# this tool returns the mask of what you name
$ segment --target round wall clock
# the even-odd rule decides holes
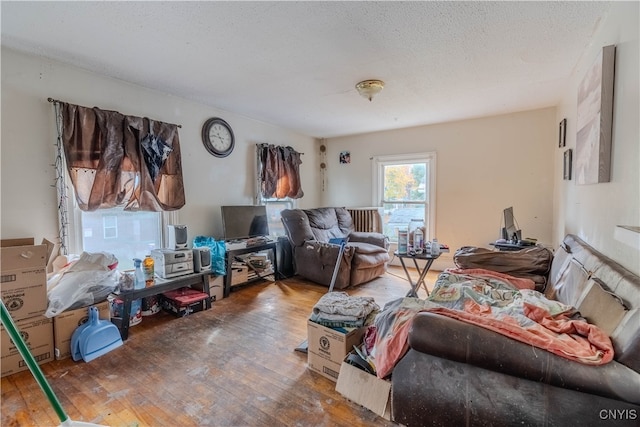
[[[205,147],[209,153],[217,157],[226,157],[234,150],[234,134],[229,124],[225,120],[215,117],[207,120],[204,124],[202,130],[202,139]]]

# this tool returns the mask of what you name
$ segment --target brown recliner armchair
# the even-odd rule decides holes
[[[328,243],[331,238],[347,238],[348,242],[344,250],[334,288],[340,289],[367,282],[385,273],[390,257],[388,252],[389,244],[388,238],[382,234],[373,232],[354,232],[353,222],[350,213],[344,208],[325,207],[310,209],[288,209],[281,212],[282,221],[292,248],[295,273],[312,281],[326,286],[330,285],[340,246]]]

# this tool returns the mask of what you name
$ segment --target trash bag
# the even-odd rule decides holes
[[[553,253],[548,249],[541,246],[534,246],[524,249],[516,251],[498,251],[482,248],[466,246],[457,250],[454,255],[454,262],[458,268],[469,269],[480,268],[499,272],[509,274],[516,277],[520,277],[532,279],[536,285],[536,290],[541,291],[546,285],[547,276],[550,270]]]
[[[83,252],[77,260],[71,261],[47,279],[48,307],[44,315],[50,318],[58,315],[66,310],[78,308],[97,303],[102,301],[117,288],[117,258],[112,254],[102,252],[98,253]]]
[[[211,258],[212,272],[220,276],[226,275],[226,267],[225,260],[226,246],[224,240],[216,241],[213,237],[203,236],[195,236],[193,243],[193,248],[202,247],[206,247],[210,248]]]

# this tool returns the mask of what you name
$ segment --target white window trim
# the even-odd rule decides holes
[[[68,254],[79,254],[83,252],[82,235],[82,225],[81,214],[82,212],[79,208],[75,199],[75,193],[72,187],[68,187],[67,211],[73,213],[68,216]],[[167,233],[168,225],[180,224],[179,220],[178,211],[163,211],[161,214],[160,234],[163,248],[168,247],[168,238]]]
[[[426,201],[429,219],[428,223],[426,239],[431,240],[436,234],[436,170],[437,156],[436,152],[425,152],[419,153],[394,155],[374,156],[372,164],[372,196],[373,206],[383,207],[381,189],[384,182],[383,167],[389,165],[403,164],[404,163],[408,164],[424,162],[429,164],[428,170],[429,170],[428,184],[429,188],[429,197]]]
[[[104,239],[111,238],[116,238],[117,240],[118,234],[118,217],[114,215],[113,218],[115,222],[115,226],[107,226],[105,223],[105,217],[103,217],[103,237]],[[111,228],[115,229],[115,236],[113,237],[107,237],[106,234],[106,230]]]

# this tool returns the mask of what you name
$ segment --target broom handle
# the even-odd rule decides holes
[[[341,242],[339,251],[334,268],[329,288],[329,293],[332,292],[334,287],[342,258],[342,256],[345,250],[345,246],[346,244],[345,242]]]
[[[35,360],[21,336],[3,301],[0,298],[1,312],[1,321],[11,338],[35,379],[49,400],[60,420],[63,423],[69,419],[53,390],[47,381],[42,371]]]

